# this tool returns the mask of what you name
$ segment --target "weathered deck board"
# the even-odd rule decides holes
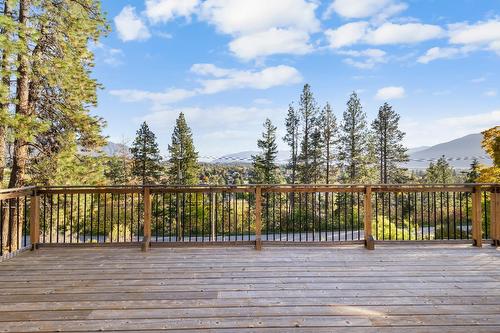
[[[128,332],[132,331],[151,332],[161,330],[184,332],[333,332],[365,333],[372,332],[500,332],[500,251],[489,246],[479,249],[466,245],[439,245],[411,246],[392,244],[369,252],[358,246],[328,247],[265,247],[260,253],[249,248],[154,248],[146,254],[134,248],[43,248],[36,253],[30,252],[0,264],[0,332],[57,331],[83,332],[94,331]]]

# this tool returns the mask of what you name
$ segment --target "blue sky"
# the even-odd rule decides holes
[[[94,112],[107,120],[106,134],[114,142],[131,142],[140,123],[146,120],[157,135],[162,152],[166,154],[175,119],[180,111],[184,112],[193,131],[195,144],[202,156],[217,156],[228,153],[255,149],[265,118],[269,117],[277,127],[281,138],[288,104],[297,101],[304,83],[309,83],[320,106],[329,101],[340,119],[350,92],[357,91],[370,122],[380,106],[386,100],[401,114],[401,126],[407,133],[405,143],[410,147],[435,144],[500,124],[500,0],[331,0],[327,1],[285,0],[123,0],[118,1],[104,1],[103,6],[113,31],[95,47],[96,64],[94,75],[105,87],[99,93],[99,105]],[[287,148],[280,140],[280,149]]]

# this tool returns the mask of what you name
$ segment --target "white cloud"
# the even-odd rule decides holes
[[[403,87],[397,86],[388,86],[390,87],[385,87],[378,90],[376,94],[375,98],[380,100],[384,100],[399,99],[405,97],[405,90]]]
[[[306,32],[297,30],[272,28],[268,30],[246,35],[237,38],[230,42],[229,47],[232,53],[244,60],[251,60],[259,57],[263,57],[275,54],[298,54],[300,55],[312,52],[313,48],[309,43],[309,34]]]
[[[385,51],[378,49],[365,49],[367,50],[355,51],[357,50],[337,51],[338,54],[350,56],[343,61],[352,66],[362,69],[369,69],[373,68],[378,64],[387,62],[386,53]],[[359,60],[360,57],[363,60]]]
[[[484,44],[496,41],[500,41],[500,20],[491,20],[484,22],[478,22],[471,25],[462,23],[450,25],[450,43],[455,44]]]
[[[358,42],[365,36],[368,26],[368,22],[353,22],[341,26],[335,30],[331,29],[326,30],[325,33],[331,48],[339,48],[352,45]]]
[[[135,7],[127,5],[122,10],[114,19],[115,25],[118,32],[119,38],[123,41],[146,40],[151,36],[149,30],[141,19],[137,15],[135,11]]]
[[[327,10],[327,15],[332,12],[335,12],[344,17],[349,18],[363,18],[368,17],[374,15],[379,12],[385,7],[389,5],[393,1],[389,0],[358,0],[354,1],[350,0],[334,0]]]
[[[294,28],[308,32],[312,32],[316,31],[320,28],[320,24],[316,17],[315,12],[317,5],[316,3],[300,0],[281,0],[277,1],[261,0],[207,0],[202,5],[201,18],[216,26],[219,31],[226,34],[235,35],[240,35],[268,30],[275,27],[282,28]]]
[[[104,49],[104,59],[103,61],[107,64],[113,66],[118,66],[122,64],[123,63],[122,58],[123,60],[124,55],[123,51],[120,49],[114,48]]]
[[[258,99],[254,99],[253,102],[255,104],[266,105],[273,104],[273,101],[265,98],[256,98]]]
[[[431,121],[410,121],[407,119],[401,123],[402,128],[407,134],[405,141],[410,146],[432,145],[437,143],[451,140],[469,134],[478,133],[494,126],[500,124],[500,110],[495,110],[490,112],[467,116],[459,116],[442,118]],[[447,129],[445,132],[443,128]]]
[[[229,90],[247,88],[261,90],[283,85],[298,83],[302,81],[300,73],[293,67],[283,65],[265,68],[259,71],[246,71],[231,69],[220,68],[212,64],[194,64],[191,68],[191,72],[203,77],[197,80],[201,86],[190,90],[186,89],[172,88],[162,92],[153,92],[141,90],[127,89],[110,91],[111,95],[118,97],[124,102],[136,102],[147,101],[152,102],[156,109],[174,103],[199,95],[213,94]]]
[[[311,51],[312,47],[309,43],[309,35],[320,30],[320,23],[315,14],[317,3],[303,0],[282,0],[278,1],[258,0],[247,1],[237,0],[206,0],[201,6],[199,17],[210,24],[214,25],[220,33],[231,35],[234,39],[230,42],[229,47],[232,53],[243,60],[249,60],[276,54],[304,54]]]
[[[124,102],[134,102],[149,101],[156,105],[161,105],[173,103],[180,101],[193,96],[196,94],[193,90],[177,89],[172,88],[167,90],[163,92],[151,92],[147,91],[130,89],[118,90],[111,90],[110,93],[112,95],[118,97]]]
[[[336,29],[329,29],[325,31],[330,47],[335,49],[360,43],[364,44],[375,45],[406,44],[412,44],[438,38],[444,36],[444,31],[440,26],[417,23],[407,23],[403,24],[385,23],[380,26],[375,28],[371,28],[369,22],[359,21],[343,25]]]
[[[163,22],[167,22],[177,17],[190,17],[196,10],[199,4],[199,0],[146,0],[146,8],[145,13],[148,18],[154,23]]]
[[[453,24],[449,26],[450,44],[459,44],[495,52],[500,56],[500,19],[496,18],[488,21],[480,21],[471,25],[464,23]]]
[[[203,75],[213,76],[216,78],[210,79],[205,79],[199,80],[203,87],[200,92],[204,94],[212,94],[227,90],[241,88],[266,89],[277,86],[297,83],[303,81],[300,73],[293,67],[283,65],[265,68],[259,71],[246,71],[222,69],[210,64],[196,64],[190,69],[195,73]]]
[[[497,90],[493,89],[489,89],[491,90],[488,90],[484,92],[484,96],[489,97],[496,97],[497,95]]]
[[[432,61],[439,59],[447,59],[455,57],[461,54],[462,54],[462,50],[460,48],[448,47],[443,48],[439,47],[434,47],[430,49],[423,55],[421,56],[416,60],[420,63],[426,64]]]
[[[286,112],[287,107],[251,107],[229,106],[220,105],[211,107],[185,107],[160,109],[135,119],[136,124],[146,120],[151,128],[159,134],[159,142],[169,142],[169,135],[180,112],[184,113],[189,126],[193,129],[193,137],[195,145],[202,156],[225,154],[231,152],[256,149],[256,141],[262,129],[262,122],[269,117],[276,125],[282,121],[283,112]]]
[[[441,27],[434,25],[415,23],[398,24],[392,23],[385,23],[374,30],[369,31],[365,37],[366,43],[374,45],[401,44],[409,44],[421,42],[442,37],[444,35],[444,31]]]

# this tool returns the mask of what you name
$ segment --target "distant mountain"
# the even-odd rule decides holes
[[[258,154],[258,151],[244,151],[225,155],[213,160],[212,163],[219,164],[248,164],[252,163],[252,156]],[[289,156],[289,151],[278,151],[277,160],[278,164],[284,164],[288,162]]]
[[[439,144],[423,149],[417,148],[418,150],[413,149],[413,151],[409,150],[410,162],[406,164],[409,169],[422,169],[427,168],[430,162],[427,160],[437,159],[444,155],[448,159],[451,166],[458,169],[468,169],[474,157],[478,158],[478,159],[481,164],[492,165],[492,161],[481,147],[481,142],[483,138],[482,134],[478,133],[479,134],[472,134],[447,142]]]
[[[413,154],[424,150],[430,148],[429,146],[419,146],[421,147],[409,148],[408,150],[408,154]]]
[[[468,169],[474,157],[478,158],[481,164],[491,165],[492,161],[488,158],[486,152],[481,148],[482,134],[471,134],[466,136],[447,142],[431,146],[426,146],[411,148],[407,151],[410,157],[410,161],[405,165],[410,169],[423,169],[427,168],[431,160],[435,160],[444,155],[448,159],[451,166],[458,169]],[[251,163],[251,156],[259,153],[256,151],[244,151],[225,155],[213,160],[212,163],[221,164],[247,164]],[[280,164],[286,164],[289,158],[289,151],[279,151],[277,159]]]
[[[123,144],[114,143],[109,141],[108,142],[102,149],[102,152],[107,156],[111,157],[119,155],[123,155],[123,153],[124,153],[128,154],[129,150],[129,147]]]

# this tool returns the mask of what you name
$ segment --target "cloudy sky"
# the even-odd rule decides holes
[[[265,118],[269,117],[278,127],[281,138],[288,104],[297,101],[304,83],[310,84],[320,106],[329,101],[340,119],[351,91],[357,91],[370,121],[384,101],[390,102],[401,115],[402,128],[408,133],[405,140],[409,147],[435,144],[500,124],[500,0],[356,0],[122,0],[103,2],[113,31],[95,47],[97,65],[94,75],[105,87],[99,94],[99,106],[94,112],[107,120],[106,134],[113,142],[131,141],[140,123],[145,120],[156,133],[164,155],[178,112],[184,112],[194,133],[195,143],[202,156],[209,156],[254,149]]]

